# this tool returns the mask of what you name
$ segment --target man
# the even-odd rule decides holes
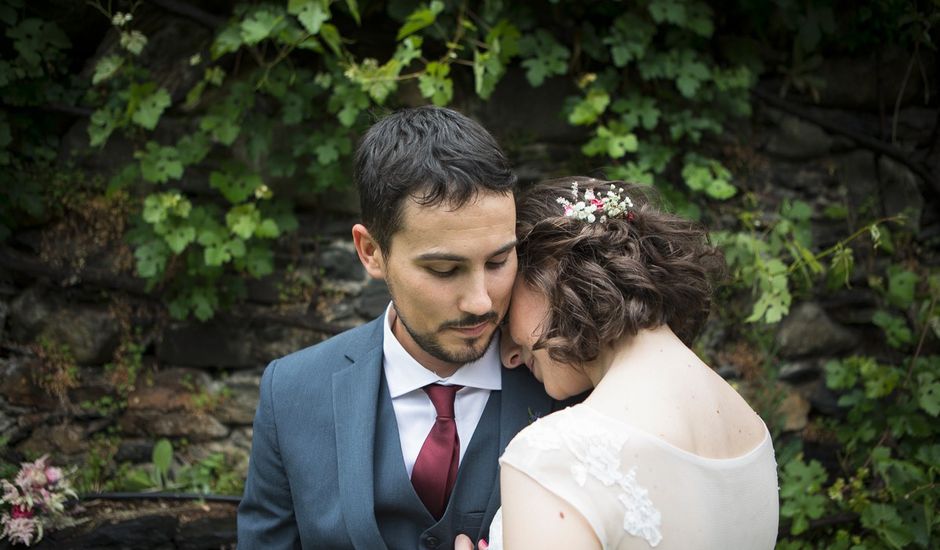
[[[535,417],[550,411],[553,403],[527,371],[501,369],[498,353],[498,326],[506,312],[516,271],[514,189],[516,179],[495,140],[480,125],[450,109],[424,107],[397,112],[374,125],[361,140],[356,157],[356,181],[360,193],[362,222],[351,229],[355,247],[369,275],[386,281],[393,301],[381,318],[271,363],[262,377],[248,478],[238,517],[239,548],[450,548],[459,532],[478,540],[485,537],[499,502],[497,459],[511,438]]]

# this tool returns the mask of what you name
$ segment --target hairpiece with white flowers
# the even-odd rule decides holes
[[[573,182],[571,186],[571,193],[573,201],[563,197],[559,197],[555,200],[564,207],[564,216],[592,223],[599,221],[603,223],[610,219],[622,217],[629,221],[633,221],[636,215],[630,210],[634,205],[629,196],[625,195],[622,187],[611,186],[606,194],[596,195],[593,189],[587,189],[579,197],[579,186],[577,182]]]

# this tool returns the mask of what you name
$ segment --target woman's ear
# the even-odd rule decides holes
[[[355,224],[352,229],[352,235],[355,248],[362,264],[370,276],[377,279],[385,279],[385,259],[382,251],[379,245],[371,235],[367,228],[361,224]]]

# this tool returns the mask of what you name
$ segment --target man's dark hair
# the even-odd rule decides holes
[[[442,204],[457,210],[483,191],[512,194],[517,179],[496,141],[480,124],[451,109],[429,106],[424,106],[395,112],[374,124],[361,139],[355,157],[355,180],[359,190],[362,221],[384,253],[388,254],[391,237],[401,226],[403,201],[411,196],[424,207]]]

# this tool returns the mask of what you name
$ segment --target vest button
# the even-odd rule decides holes
[[[430,534],[425,540],[425,545],[429,548],[437,548],[440,544],[440,540],[436,537]]]

